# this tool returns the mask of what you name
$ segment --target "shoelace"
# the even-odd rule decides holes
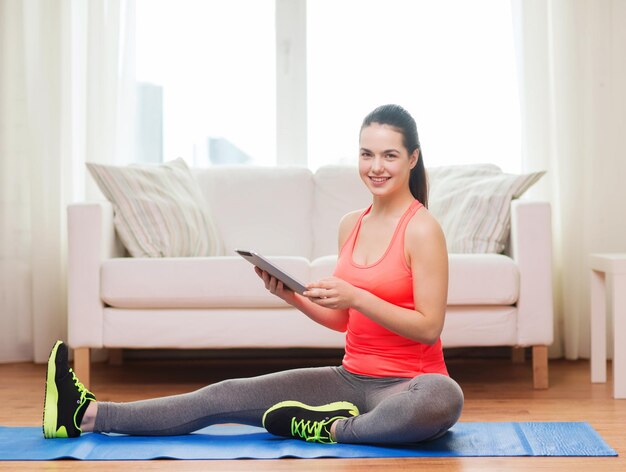
[[[79,380],[73,370],[70,367],[69,371],[72,375],[72,379],[76,387],[80,394],[79,400],[77,402],[78,405],[73,415],[74,425],[78,431],[82,433],[82,429],[80,428],[80,424],[77,424],[77,416],[80,409],[85,402],[87,393],[91,393]]]
[[[301,438],[309,442],[329,443],[333,444],[336,442],[331,439],[329,429],[326,427],[329,426],[335,421],[344,417],[336,417],[329,419],[320,421],[304,420],[299,420],[295,417],[293,417],[291,423],[291,432],[292,436]],[[322,436],[323,432],[325,432],[326,436]]]
[[[80,397],[79,402],[81,406],[84,403],[87,393],[91,393],[89,391],[79,380],[72,369],[70,367],[69,371],[72,375],[72,379],[80,394]]]

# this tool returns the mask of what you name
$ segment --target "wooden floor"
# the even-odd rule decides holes
[[[559,360],[550,362],[550,389],[542,391],[532,390],[530,363],[516,364],[505,358],[448,358],[449,373],[463,386],[466,402],[461,421],[588,421],[620,455],[626,454],[626,400],[613,400],[611,378],[607,384],[591,384],[589,380],[589,365],[587,361],[569,361]],[[280,471],[287,470],[310,471],[330,470],[337,471],[417,470],[456,471],[506,471],[545,470],[574,472],[579,471],[589,472],[626,470],[626,458],[546,458],[542,457],[406,459],[355,459],[202,461],[169,461],[89,462],[67,461],[37,462],[0,462],[0,470],[171,470]],[[253,360],[244,359],[188,361],[128,360],[121,366],[98,363],[93,368],[93,390],[100,400],[126,401],[185,392],[225,378],[247,376],[294,367],[323,365],[336,359],[301,359],[277,360],[257,358]],[[0,426],[38,426],[41,420],[45,366],[29,364],[0,364]]]

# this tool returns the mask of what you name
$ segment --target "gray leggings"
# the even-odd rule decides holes
[[[338,401],[349,401],[357,406],[361,415],[337,422],[336,441],[342,443],[412,443],[439,437],[455,424],[460,416],[464,400],[461,388],[449,377],[439,374],[423,374],[412,379],[402,378],[376,378],[349,373],[342,367],[322,367],[291,370],[250,378],[228,380],[205,387],[191,393],[127,403],[100,402],[94,428],[95,432],[110,432],[137,435],[176,435],[187,434],[212,424],[235,423],[260,426],[264,412],[273,405],[282,401],[293,400],[316,406]]]

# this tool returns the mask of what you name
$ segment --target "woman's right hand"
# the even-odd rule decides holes
[[[348,316],[348,310],[340,310],[330,309],[318,305],[310,301],[307,297],[299,296],[293,291],[283,285],[283,283],[265,271],[255,266],[255,272],[263,281],[267,290],[271,293],[277,296],[293,307],[300,311],[317,323],[330,329],[342,332],[346,331]]]
[[[282,299],[292,306],[295,299],[295,294],[292,290],[288,288],[280,281],[271,275],[267,272],[255,266],[254,269],[257,274],[263,281],[267,290],[271,293],[277,296]]]

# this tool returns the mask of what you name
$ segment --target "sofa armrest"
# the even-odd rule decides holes
[[[72,348],[89,347],[103,347],[103,304],[100,295],[100,272],[102,262],[107,259],[124,255],[124,248],[116,236],[113,220],[113,208],[110,202],[102,202],[69,204],[68,209],[68,343]]]
[[[518,342],[519,346],[540,345],[550,345],[553,341],[553,308],[551,208],[549,202],[537,202],[521,200],[514,200],[511,205],[511,230],[510,247],[511,257],[517,262],[520,273],[520,292],[517,305],[518,309]]]

